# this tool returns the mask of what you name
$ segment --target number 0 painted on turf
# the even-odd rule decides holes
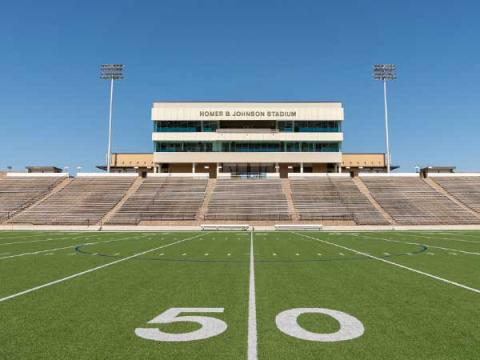
[[[322,342],[336,342],[354,339],[360,337],[364,332],[364,326],[359,320],[352,316],[343,312],[322,308],[297,308],[284,311],[277,315],[276,320],[276,324],[279,330],[288,335],[303,340]],[[340,328],[337,332],[324,334],[320,333],[314,333],[306,330],[298,324],[298,317],[303,314],[324,314],[332,317],[339,322]]]
[[[184,333],[167,333],[155,328],[139,328],[135,329],[135,334],[140,337],[145,339],[163,342],[184,342],[205,339],[219,335],[227,330],[227,324],[223,321],[217,318],[201,316],[178,316],[182,313],[223,313],[224,308],[170,308],[147,323],[152,324],[170,324],[178,322],[190,322],[200,324],[201,328],[192,332]]]

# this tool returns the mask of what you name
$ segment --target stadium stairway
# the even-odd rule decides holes
[[[208,211],[208,207],[213,194],[214,189],[216,184],[217,179],[209,179],[208,182],[205,192],[205,194],[203,202],[197,213],[196,218],[199,221],[203,221],[205,218]]]
[[[99,225],[107,224],[110,220],[116,213],[124,204],[130,197],[131,195],[135,194],[138,189],[142,184],[144,180],[142,177],[138,177],[132,184],[131,186],[125,194],[123,198],[99,221]]]
[[[423,178],[423,181],[427,183],[432,188],[446,197],[450,200],[455,203],[473,216],[479,219],[480,219],[480,214],[475,211],[460,201],[446,190],[440,185],[430,178]]]
[[[366,186],[358,176],[357,176],[353,178],[353,180],[355,184],[360,191],[370,202],[382,215],[391,225],[395,225],[396,223],[395,221],[381,206],[373,197]]]
[[[288,179],[282,179],[282,189],[284,193],[287,200],[289,213],[290,216],[293,221],[298,221],[300,220],[300,216],[293,202],[292,193],[290,185],[290,180]]]

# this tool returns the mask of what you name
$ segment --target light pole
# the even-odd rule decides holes
[[[379,80],[383,81],[384,87],[384,102],[385,124],[385,131],[386,153],[386,159],[387,173],[390,173],[391,163],[391,157],[389,139],[388,113],[387,96],[387,81],[394,80],[396,79],[396,65],[392,64],[375,64],[373,68],[373,76],[375,80]]]
[[[110,172],[111,156],[112,131],[112,118],[113,96],[113,86],[114,80],[119,80],[123,79],[123,64],[102,64],[100,67],[101,75],[100,73],[100,78],[104,80],[110,80],[110,94],[109,117],[108,145],[107,160],[107,172]]]

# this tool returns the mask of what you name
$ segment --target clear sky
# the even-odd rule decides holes
[[[10,165],[19,170],[28,165],[82,166],[84,172],[104,162],[107,145],[108,82],[99,80],[99,63],[122,63],[126,65],[125,80],[117,82],[115,92],[113,152],[152,152],[150,110],[153,100],[336,100],[344,102],[345,116],[345,152],[384,152],[383,103],[382,85],[371,78],[371,66],[375,63],[397,63],[399,79],[389,85],[392,158],[403,172],[412,172],[415,165],[456,165],[466,171],[480,170],[480,29],[478,1],[387,0],[287,1],[172,0],[58,1],[3,1],[0,13],[0,170]]]

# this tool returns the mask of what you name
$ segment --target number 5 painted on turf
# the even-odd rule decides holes
[[[227,324],[223,321],[217,318],[201,316],[178,316],[182,313],[223,313],[225,308],[170,308],[147,323],[152,324],[170,324],[178,322],[193,322],[201,325],[201,329],[186,333],[167,333],[155,328],[139,328],[135,329],[135,334],[140,337],[145,339],[164,342],[182,342],[206,339],[212,337],[219,335],[227,330]]]

